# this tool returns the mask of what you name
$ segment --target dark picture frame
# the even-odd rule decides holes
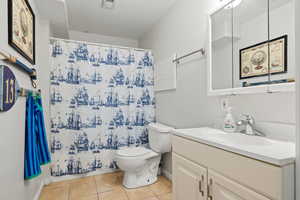
[[[285,52],[281,52],[283,56],[283,66],[280,67],[282,68],[280,71],[272,72],[272,63],[270,63],[270,69],[271,75],[286,73],[287,73],[288,69],[288,35],[283,35],[283,36],[270,40],[265,41],[242,49],[240,49],[239,54],[239,76],[240,80],[245,79],[259,77],[266,76],[270,73],[268,73],[269,69],[268,63],[272,61],[272,54],[267,51],[271,51],[272,46],[274,43],[283,41],[283,47],[281,50]],[[264,60],[265,64],[266,66],[267,64],[267,71],[260,74],[250,75],[252,74],[246,75],[248,76],[243,75],[244,66],[242,62],[243,62],[243,57],[244,53],[248,51],[252,51],[254,52],[259,49],[260,53],[264,55],[266,57],[262,59],[260,55],[261,60]]]
[[[34,65],[36,61],[35,37],[35,15],[28,1],[26,0],[8,0],[8,44],[31,63]],[[24,21],[29,16],[31,21]],[[20,30],[16,30],[16,27],[21,27]],[[20,9],[20,6],[25,6],[25,9],[23,8]],[[18,8],[19,13],[14,13]],[[20,24],[20,26],[16,26],[16,24]],[[21,30],[23,34],[21,37]],[[19,4],[17,5],[14,4]]]

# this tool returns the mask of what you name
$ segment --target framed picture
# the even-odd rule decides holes
[[[17,51],[31,63],[35,65],[35,16],[27,0],[8,0],[8,39],[9,45],[13,47]]]
[[[240,79],[244,79],[268,75],[270,69],[271,74],[287,73],[287,48],[288,36],[284,34],[284,36],[260,43],[240,50]],[[270,68],[268,67],[270,63]]]

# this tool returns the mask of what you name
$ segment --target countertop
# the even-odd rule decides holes
[[[220,130],[206,127],[201,128],[181,129],[176,129],[172,130],[173,134],[181,137],[205,144],[238,154],[258,160],[278,166],[283,166],[294,163],[296,154],[295,149],[295,144],[291,142],[280,141],[258,136],[250,136],[239,133],[226,133]]]

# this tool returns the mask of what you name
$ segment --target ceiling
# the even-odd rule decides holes
[[[116,0],[116,4],[113,10],[101,8],[101,0],[42,0],[44,1],[37,0],[38,8],[41,14],[43,15],[51,21],[53,32],[59,34],[68,34],[69,30],[79,31],[104,35],[137,39],[143,35],[148,30],[162,17],[175,2],[177,0]]]

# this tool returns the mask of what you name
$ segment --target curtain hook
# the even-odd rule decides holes
[[[31,83],[33,88],[37,88],[37,83],[32,79],[31,78]]]

